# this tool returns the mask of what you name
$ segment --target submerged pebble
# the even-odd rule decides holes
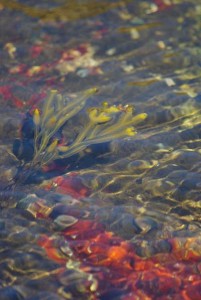
[[[78,220],[78,219],[72,216],[66,215],[59,215],[55,220],[54,218],[54,222],[56,229],[61,230],[62,230],[71,226],[75,224]]]
[[[0,290],[0,299],[3,300],[23,300],[25,299],[15,288],[11,287],[5,287],[1,289]]]

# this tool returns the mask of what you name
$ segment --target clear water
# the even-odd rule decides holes
[[[200,299],[201,281],[201,232],[200,228],[201,198],[200,194],[201,184],[201,125],[200,121],[201,95],[200,49],[201,1],[160,0],[146,1],[49,1],[24,1],[0,0],[0,7],[0,55],[1,59],[0,74],[0,131],[1,135],[0,176],[1,189],[0,196],[0,299],[120,299]],[[13,185],[13,179],[18,169],[17,177],[21,176],[19,165],[11,153],[14,140],[20,137],[21,125],[26,112],[38,106],[48,90],[55,89],[72,101],[71,97],[95,86],[100,90],[87,101],[86,108],[99,105],[105,100],[110,104],[134,105],[136,113],[146,112],[149,118],[137,126],[137,136],[115,140],[108,145],[101,145],[90,148],[88,152],[38,172],[25,184],[17,180]],[[64,129],[66,139],[71,140],[82,129],[86,119],[85,109],[70,120]]]

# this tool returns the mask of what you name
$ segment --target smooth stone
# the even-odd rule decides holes
[[[71,226],[75,224],[76,222],[77,224],[78,219],[72,216],[68,215],[62,215],[58,216],[54,221],[54,225],[55,224],[57,228],[61,230]]]
[[[2,289],[0,289],[0,299],[3,300],[22,300],[24,299],[14,288],[10,287],[6,287]]]

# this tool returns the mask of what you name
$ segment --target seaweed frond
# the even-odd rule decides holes
[[[68,144],[60,140],[57,133],[62,131],[62,129],[66,122],[80,111],[84,106],[88,97],[96,92],[96,88],[85,91],[81,96],[74,99],[65,105],[65,99],[55,90],[51,91],[40,111],[37,107],[33,112],[34,134],[34,152],[33,157],[30,163],[30,167],[41,167],[42,165],[46,165],[54,160],[59,159],[67,158],[84,150],[89,146],[93,144],[97,144],[111,141],[116,139],[134,136],[136,131],[134,126],[146,119],[147,115],[148,114],[142,113],[135,116],[133,114],[134,109],[131,105],[121,106],[123,105],[116,106],[114,105],[110,106],[106,101],[99,107],[94,107],[90,108],[86,111],[88,120],[86,124],[77,136],[72,143]]]

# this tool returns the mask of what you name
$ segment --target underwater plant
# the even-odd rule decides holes
[[[95,16],[103,13],[120,6],[121,7],[131,2],[131,0],[117,1],[112,2],[110,1],[101,1],[97,2],[93,0],[79,1],[64,1],[64,5],[56,6],[51,8],[47,8],[37,7],[37,5],[27,5],[25,0],[25,3],[20,3],[23,1],[9,0],[0,0],[1,4],[5,7],[14,10],[22,12],[25,14],[34,18],[39,18],[44,21],[52,21],[56,20],[67,21],[72,21]]]
[[[143,113],[133,116],[133,106],[129,105],[124,106],[120,105],[114,105],[110,106],[106,101],[99,107],[92,107],[87,110],[87,122],[83,128],[71,143],[67,143],[63,137],[62,130],[68,120],[74,116],[83,109],[88,98],[92,95],[97,92],[96,87],[85,91],[79,96],[71,101],[66,103],[66,98],[64,97],[55,90],[51,90],[47,98],[43,101],[43,105],[41,109],[37,108],[33,109],[32,114],[29,113],[27,118],[23,125],[22,132],[23,143],[29,144],[30,149],[32,146],[32,154],[29,156],[19,155],[19,151],[16,151],[16,144],[14,145],[13,150],[14,155],[25,165],[27,165],[31,168],[39,168],[52,162],[57,159],[62,159],[70,157],[81,152],[91,145],[100,143],[109,142],[115,139],[123,138],[136,135],[136,131],[134,126],[147,118],[147,113]]]

